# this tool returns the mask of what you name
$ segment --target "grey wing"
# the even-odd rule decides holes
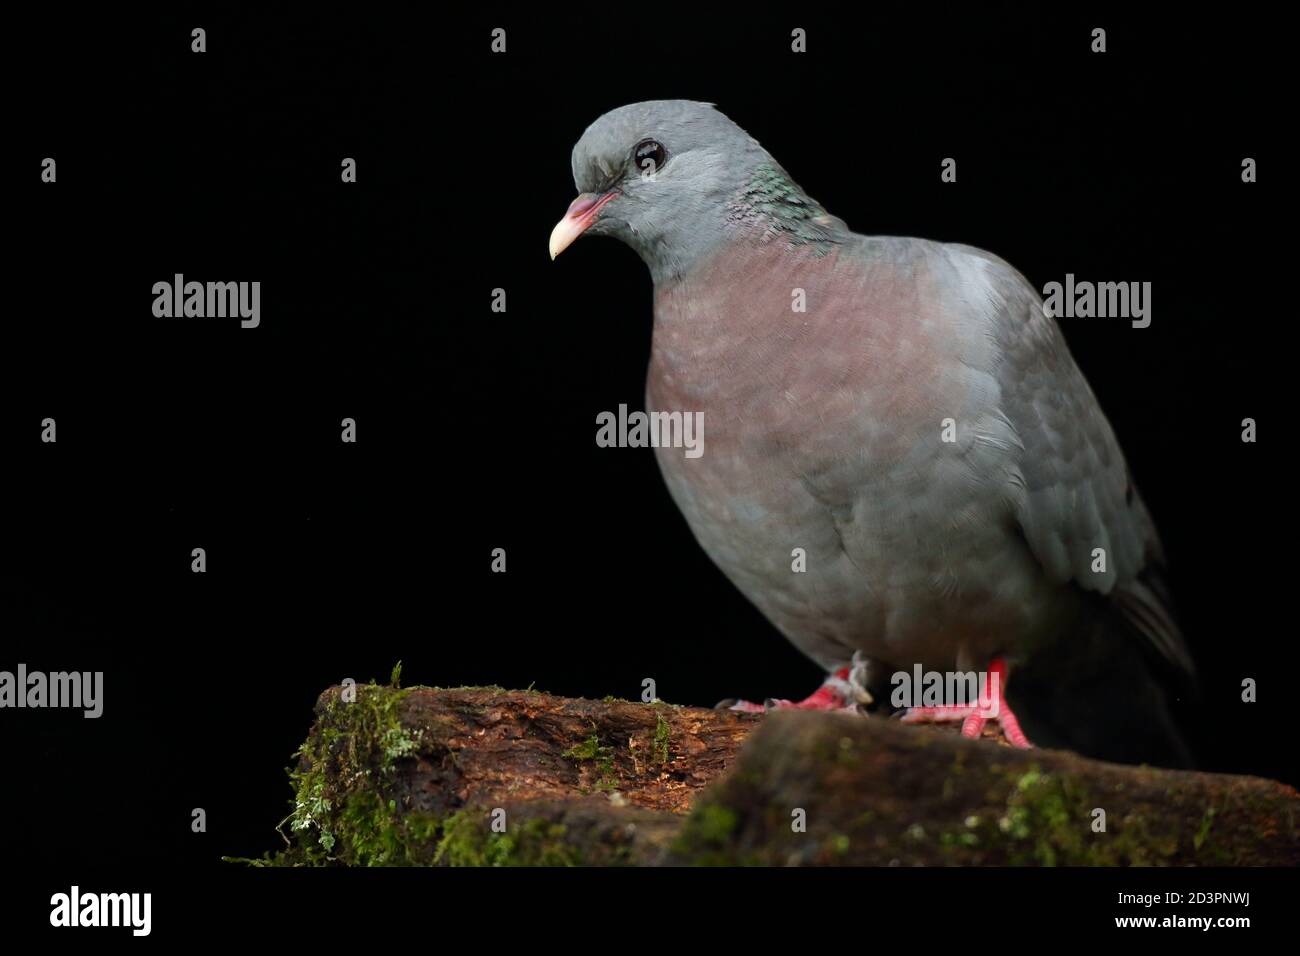
[[[987,334],[994,338],[995,376],[1000,387],[1002,412],[1023,447],[1013,479],[1015,517],[1031,550],[1050,577],[1108,597],[1117,613],[1165,658],[1189,675],[1195,667],[1173,616],[1163,580],[1163,553],[1156,529],[1132,479],[1117,440],[1090,387],[1074,361],[1055,319],[1045,315],[1041,297],[1022,275],[997,257],[969,247],[954,247],[984,260],[989,292]]]

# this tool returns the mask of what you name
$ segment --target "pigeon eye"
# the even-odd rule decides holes
[[[667,160],[667,152],[661,144],[654,140],[647,139],[639,143],[635,148],[633,154],[633,159],[637,172],[644,177],[650,177],[663,168]]]

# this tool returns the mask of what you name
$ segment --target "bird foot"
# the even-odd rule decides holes
[[[999,726],[1005,739],[1014,747],[1021,749],[1029,749],[1033,746],[1020,727],[1018,720],[1005,698],[1006,670],[1005,662],[996,658],[989,666],[991,692],[988,700],[982,700],[972,705],[949,705],[914,707],[906,709],[901,716],[902,723],[924,723],[962,721],[961,735],[968,738],[979,738],[986,724],[991,720]]]
[[[817,711],[857,711],[859,705],[872,703],[871,695],[859,684],[850,678],[850,668],[844,667],[830,674],[822,685],[809,696],[797,702],[784,699],[769,698],[761,704],[745,700],[728,699],[720,702],[715,708],[747,713],[764,713],[775,710],[793,709]]]

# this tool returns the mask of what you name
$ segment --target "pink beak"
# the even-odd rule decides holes
[[[604,194],[585,193],[578,196],[571,204],[565,215],[556,225],[551,234],[549,244],[550,257],[552,261],[594,222],[604,204],[618,194],[615,190]]]

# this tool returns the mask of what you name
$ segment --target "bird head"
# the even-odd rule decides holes
[[[580,193],[551,233],[550,252],[552,260],[583,234],[614,236],[634,248],[653,270],[682,265],[721,239],[727,224],[728,202],[738,194],[759,166],[774,162],[754,139],[710,104],[683,100],[664,100],[631,104],[604,114],[585,131],[572,152],[574,181]]]

